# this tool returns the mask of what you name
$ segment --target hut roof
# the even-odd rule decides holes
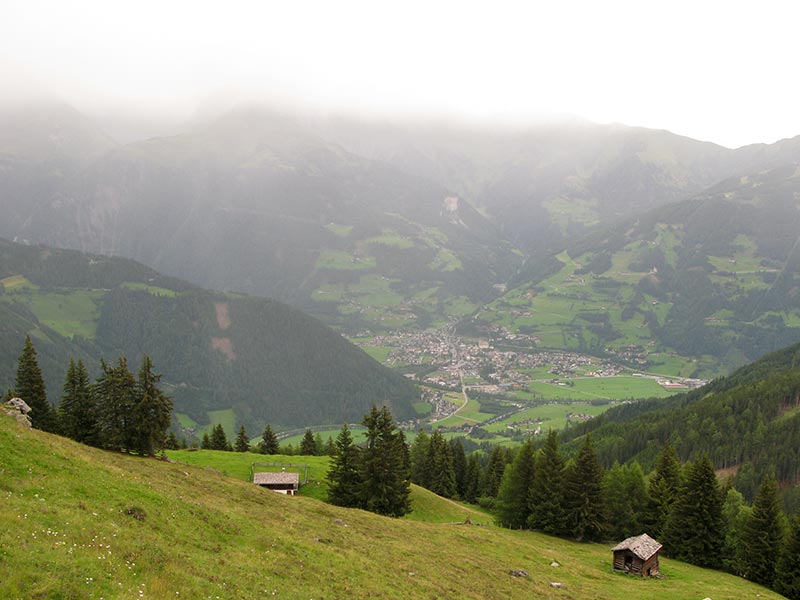
[[[645,533],[641,535],[628,538],[617,545],[612,549],[613,552],[629,550],[642,560],[646,561],[661,549],[662,545]]]
[[[299,485],[300,476],[299,473],[293,472],[261,472],[253,474],[253,483],[259,485],[290,484]]]

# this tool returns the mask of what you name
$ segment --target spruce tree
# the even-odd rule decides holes
[[[300,454],[310,456],[316,455],[316,445],[313,433],[310,429],[307,429],[301,442],[300,447]]]
[[[115,367],[101,360],[102,373],[92,388],[92,398],[97,411],[97,419],[100,444],[104,448],[119,450],[131,450],[134,446],[133,411],[136,401],[136,381],[133,374],[129,371],[125,357],[120,357]]]
[[[792,521],[788,538],[780,554],[776,570],[774,585],[774,590],[792,600],[800,600],[800,517],[795,517]]]
[[[681,482],[681,467],[677,456],[672,446],[668,442],[661,451],[653,474],[650,478],[648,488],[648,501],[643,523],[651,536],[658,539],[663,535],[665,525],[670,511],[678,493]]]
[[[437,428],[431,436],[429,445],[427,462],[429,471],[427,488],[438,495],[451,499],[456,493],[456,483],[451,448],[449,444],[443,437],[441,433]]]
[[[465,451],[461,439],[456,438],[449,441],[453,462],[453,467],[456,483],[456,496],[459,498],[464,498],[466,489],[466,481],[467,461]]]
[[[335,449],[327,476],[329,484],[328,493],[328,501],[335,505],[346,507],[361,507],[361,501],[359,493],[361,484],[359,461],[359,449],[354,443],[348,426],[344,424],[335,442]]]
[[[483,495],[496,498],[506,465],[510,462],[508,450],[501,446],[494,446],[490,454],[489,459],[484,475],[484,480],[482,484],[482,488]]]
[[[430,462],[429,458],[430,437],[425,430],[420,430],[411,446],[409,454],[411,463],[410,477],[412,482],[420,486],[428,488],[430,480]]]
[[[665,549],[671,556],[699,566],[716,567],[720,565],[724,541],[724,525],[722,517],[722,501],[718,484],[713,467],[707,456],[703,455],[686,469],[686,478],[680,488],[667,520],[663,537]]]
[[[467,502],[472,503],[476,503],[481,495],[482,470],[479,456],[477,452],[473,452],[468,457],[467,462],[465,480],[465,490],[462,498]]]
[[[534,458],[532,446],[532,442],[529,438],[518,450],[513,461],[505,470],[498,492],[497,498],[494,506],[498,523],[502,526],[514,529],[520,529],[526,526],[530,515],[528,499],[534,475]]]
[[[259,444],[259,452],[262,454],[269,454],[271,455],[278,454],[280,446],[277,438],[269,424],[267,424],[263,432],[261,441]]]
[[[222,424],[217,424],[212,428],[212,432],[210,438],[210,449],[226,451],[232,449],[229,444],[227,437]]]
[[[574,463],[566,470],[564,488],[565,492],[566,520],[566,529],[569,535],[580,541],[602,541],[606,528],[605,505],[602,486],[604,474],[591,440],[590,435],[587,434]]]
[[[57,418],[54,408],[47,399],[45,386],[41,371],[38,365],[37,353],[31,341],[30,336],[26,336],[23,350],[18,360],[18,366],[16,375],[15,390],[16,395],[26,402],[31,409],[30,416],[32,427],[54,433],[57,429]]]
[[[249,451],[250,447],[250,443],[244,425],[241,425],[239,430],[237,436],[235,443],[234,448],[236,452],[245,452]]]
[[[768,476],[762,483],[755,498],[750,516],[746,523],[742,543],[742,564],[746,578],[769,587],[775,579],[775,554],[777,549],[783,546],[783,532],[781,524],[781,510],[779,505],[777,480],[772,476]]]
[[[155,373],[152,361],[148,355],[144,355],[138,374],[136,384],[132,418],[130,425],[133,431],[133,449],[141,455],[154,455],[155,451],[163,447],[166,431],[171,423],[173,405],[171,399],[164,394],[158,386],[162,375]]]
[[[643,526],[640,519],[641,508],[647,505],[646,485],[643,472],[640,465],[636,462],[629,465],[620,465],[616,461],[613,466],[606,474],[604,481],[604,495],[607,505],[606,512],[609,522],[609,534],[615,539],[623,539],[643,532]]]
[[[403,442],[404,436],[397,432],[391,415],[384,405],[379,411],[374,404],[371,410],[364,418],[363,423],[367,428],[367,438],[361,461],[360,504],[367,510],[380,514],[398,517],[410,512],[410,493],[407,450]]]
[[[164,449],[177,450],[185,446],[185,439],[181,442],[178,441],[177,437],[174,432],[170,430],[165,440],[164,445]]]
[[[200,447],[202,449],[212,449],[211,441],[209,436],[207,432],[204,432],[201,442]]]
[[[551,535],[561,535],[565,532],[566,520],[564,505],[564,463],[559,451],[557,433],[550,429],[542,450],[537,455],[535,465],[534,475],[528,501],[530,513],[528,525],[532,528]]]
[[[91,388],[87,371],[83,362],[79,359],[77,363],[71,358],[65,378],[64,389],[58,411],[62,434],[81,443],[92,445],[98,445],[98,440],[96,408],[92,399]]]

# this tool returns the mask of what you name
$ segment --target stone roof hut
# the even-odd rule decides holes
[[[659,574],[659,555],[662,545],[645,533],[641,535],[628,538],[614,547],[612,551],[614,556],[613,569],[644,576],[655,576]]]

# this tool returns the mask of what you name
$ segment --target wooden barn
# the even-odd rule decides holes
[[[283,472],[262,472],[254,473],[253,478],[253,483],[260,486],[265,487],[279,493],[290,495],[295,495],[299,489],[300,477],[299,473],[281,471]]]
[[[644,576],[655,576],[659,574],[659,555],[662,545],[646,534],[628,538],[613,548],[613,569]]]

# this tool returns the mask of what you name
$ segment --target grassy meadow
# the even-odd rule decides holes
[[[662,562],[663,579],[647,580],[611,572],[611,544],[579,544],[530,532],[502,530],[490,524],[489,516],[476,511],[470,520],[483,526],[461,524],[469,510],[424,493],[413,498],[420,519],[391,519],[356,510],[341,509],[307,497],[290,497],[274,494],[216,470],[90,449],[60,437],[21,428],[8,417],[0,417],[0,598],[143,598],[244,599],[268,596],[289,599],[428,599],[589,598],[601,600],[623,598],[672,600],[709,597],[714,599],[779,598],[776,594],[734,576],[698,568],[665,558]],[[530,577],[512,577],[509,570],[526,569]],[[551,581],[563,584],[562,589],[550,587]]]

